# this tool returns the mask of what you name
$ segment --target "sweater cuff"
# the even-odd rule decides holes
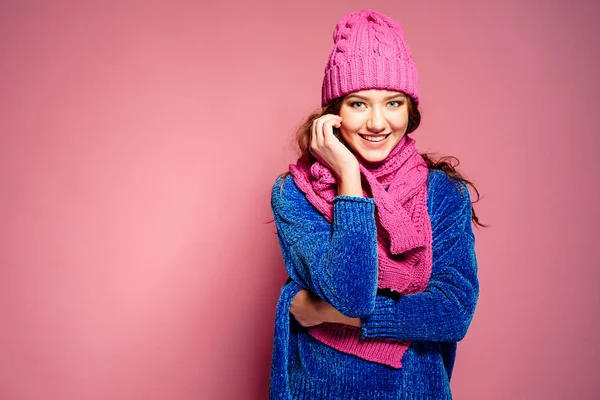
[[[370,338],[380,337],[384,338],[397,336],[398,326],[398,322],[395,317],[396,300],[387,297],[377,296],[376,299],[374,308],[370,315],[361,319],[361,334],[362,338],[372,337]]]
[[[370,198],[347,196],[336,196],[333,200],[334,209],[333,220],[333,225],[334,229],[341,229],[347,231],[358,231],[371,230],[376,231],[376,227],[374,215],[375,205],[374,199]]]

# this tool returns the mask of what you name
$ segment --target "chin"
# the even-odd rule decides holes
[[[381,151],[361,151],[356,153],[361,159],[367,163],[372,164],[377,164],[383,162],[388,156],[391,152],[391,150],[383,150]]]

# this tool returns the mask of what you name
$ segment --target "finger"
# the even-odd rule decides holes
[[[333,114],[333,118],[329,121],[331,121],[332,125],[333,126],[337,128],[341,127],[342,118],[340,116],[334,115]]]
[[[336,124],[338,124],[342,122],[342,118],[338,115],[333,114],[329,114],[330,118],[327,119],[330,120],[335,121]]]
[[[311,152],[317,160],[322,161],[320,153],[323,146],[323,136],[320,130],[319,125],[319,121],[315,120],[312,125],[311,132]]]
[[[337,125],[341,119],[339,116],[332,114],[327,114],[315,120],[315,130],[317,134],[318,142],[319,145],[322,146],[325,144],[328,139],[326,135],[329,133],[325,130],[331,130],[331,124]]]
[[[314,122],[315,128],[315,133],[316,143],[319,148],[323,147],[324,141],[323,128],[324,118],[322,117],[318,119]]]
[[[326,121],[323,126],[323,131],[324,143],[326,144],[331,143],[332,140],[338,140],[335,136],[333,131],[333,127],[338,128],[341,126],[340,122],[336,119],[331,119],[327,121]]]
[[[311,131],[310,146],[311,150],[316,150],[317,148],[316,126],[316,120],[312,123],[311,127]]]

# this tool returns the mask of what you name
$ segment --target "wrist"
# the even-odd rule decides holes
[[[357,159],[353,157],[354,158],[345,162],[338,168],[337,173],[337,178],[340,179],[346,178],[346,179],[357,176],[360,176],[360,167]]]
[[[347,166],[337,177],[338,190],[337,193],[339,195],[359,197],[364,197],[362,187],[360,171],[359,167],[357,162],[356,166]]]
[[[338,312],[339,315],[337,316],[336,321],[337,323],[351,326],[360,327],[361,327],[361,322],[360,318],[354,318],[348,317]]]
[[[360,318],[353,318],[345,316],[332,306],[326,302],[322,301],[321,309],[320,312],[324,322],[335,323],[347,325],[352,326],[359,327],[361,326],[361,322]]]

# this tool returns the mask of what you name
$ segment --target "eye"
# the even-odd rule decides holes
[[[390,105],[391,107],[398,108],[396,107],[401,107],[404,103],[401,101],[391,101],[387,104]]]
[[[355,108],[363,108],[365,107],[365,103],[363,102],[351,102],[350,105],[350,107]]]

